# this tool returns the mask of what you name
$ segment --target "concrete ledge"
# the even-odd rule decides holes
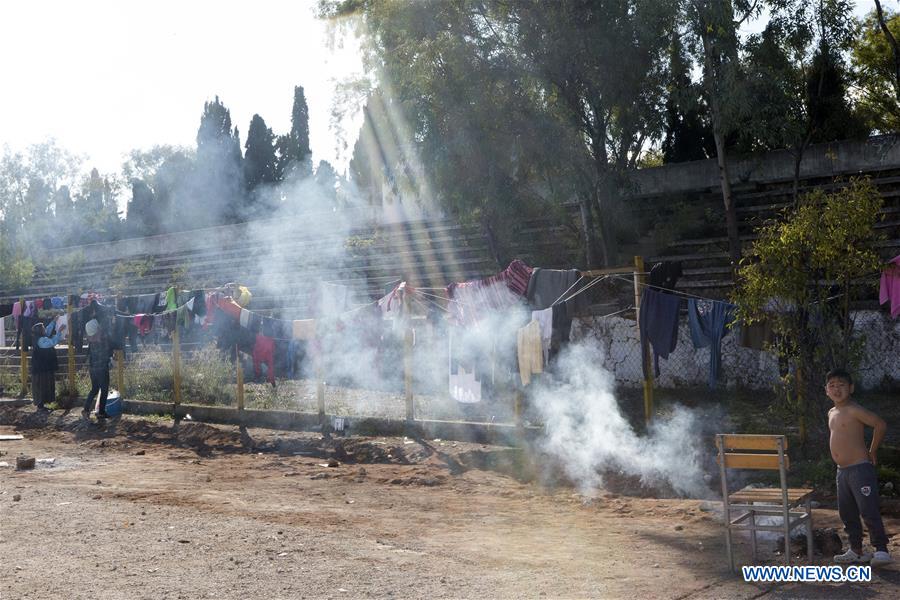
[[[459,421],[417,420],[410,423],[401,420],[371,417],[344,417],[348,424],[347,433],[359,435],[406,436],[460,441],[499,445],[516,446],[532,441],[539,436],[542,430],[534,426],[518,428],[511,424],[476,423]],[[193,421],[294,431],[322,431],[322,425],[319,414],[272,410],[247,410],[239,411],[235,408],[190,404],[180,404],[176,417],[182,419],[189,413]],[[125,413],[140,414],[171,415],[175,406],[171,403],[124,400]],[[331,426],[331,415],[325,415],[326,428]]]
[[[0,407],[16,407],[27,406],[32,404],[32,400],[25,398],[0,398]]]

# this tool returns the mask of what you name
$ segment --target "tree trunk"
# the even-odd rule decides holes
[[[596,237],[594,230],[593,217],[589,200],[582,198],[579,203],[581,221],[584,238],[584,249],[586,265],[587,270],[597,266]]]
[[[727,236],[729,245],[729,251],[733,276],[738,268],[741,255],[741,247],[738,229],[736,211],[733,201],[727,165],[727,155],[725,144],[724,135],[719,128],[714,128],[714,137],[717,154],[717,161],[725,211]],[[717,106],[718,102],[713,102],[713,106]]]
[[[880,0],[875,0],[877,18],[880,27],[891,47],[894,61],[894,79],[893,83],[898,101],[900,101],[900,46],[888,27],[885,20]]]
[[[482,221],[482,225],[491,255],[497,265],[498,269],[502,269],[505,268],[496,238],[496,236],[489,221],[486,218]]]
[[[604,194],[605,184],[602,182],[596,187],[594,199],[600,222],[599,259],[603,267],[610,267],[610,252],[611,246],[608,220],[604,217],[604,213],[609,211],[609,205],[610,195],[608,192]]]

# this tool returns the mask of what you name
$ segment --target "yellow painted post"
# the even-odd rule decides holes
[[[235,355],[237,382],[237,407],[238,411],[243,411],[245,399],[244,396],[245,391],[244,388],[244,381],[242,363],[238,346],[236,344],[235,349]]]
[[[324,371],[322,363],[322,345],[316,337],[312,342],[314,355],[313,355],[316,384],[316,392],[318,412],[320,419],[320,423],[324,425],[325,413],[325,392]],[[316,336],[318,336],[318,322],[317,324]]]
[[[179,334],[177,324],[173,334],[173,369],[174,391],[174,407],[173,412],[176,423],[179,420],[178,415],[178,409],[181,402],[181,376],[180,353]]]
[[[514,397],[514,421],[515,425],[519,430],[524,426],[523,416],[523,406],[524,394],[522,390],[516,390]]]
[[[652,363],[649,352],[645,352],[641,351],[642,368],[645,374],[643,382],[643,389],[645,421],[648,426],[652,419],[654,409],[653,402],[653,384]],[[640,318],[640,311],[641,285],[645,280],[644,272],[645,268],[644,261],[642,256],[635,256],[634,261],[635,266],[634,277],[634,284],[636,315],[636,323],[639,328]]]
[[[68,342],[67,344],[68,394],[70,400],[77,397],[76,383],[75,350],[73,343],[73,332],[72,321],[74,309],[73,305],[71,301],[71,295],[67,300],[67,338]]]
[[[124,350],[119,349],[115,351],[116,369],[116,379],[117,387],[121,399],[124,399],[125,394],[124,389]]]
[[[404,371],[404,390],[406,410],[406,420],[412,422],[415,417],[414,413],[413,390],[413,332],[409,312],[409,306],[408,295],[404,289],[402,316],[404,320],[404,353],[403,357]]]
[[[21,387],[20,397],[24,398],[27,394],[28,382],[28,358],[24,343],[24,332],[20,332],[20,365]],[[20,298],[20,302],[21,314],[24,314],[25,308],[25,302],[24,298]],[[20,328],[24,327],[24,319],[20,317],[19,324]]]

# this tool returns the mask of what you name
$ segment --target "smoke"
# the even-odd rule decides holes
[[[710,470],[704,440],[713,439],[705,431],[711,424],[696,411],[678,405],[668,416],[658,418],[651,426],[646,436],[639,436],[622,413],[613,391],[614,383],[611,374],[599,366],[603,363],[602,352],[594,342],[586,341],[569,346],[560,356],[556,368],[556,377],[545,381],[535,391],[532,403],[545,424],[545,436],[541,441],[541,448],[559,461],[566,474],[584,494],[604,486],[604,472],[616,472],[638,478],[644,487],[669,487],[681,496],[705,497],[710,494],[707,482]]]

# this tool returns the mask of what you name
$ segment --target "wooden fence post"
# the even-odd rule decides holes
[[[409,313],[409,306],[408,291],[404,289],[402,318],[404,319],[404,352],[403,356],[404,374],[404,389],[406,421],[411,423],[415,418],[414,409],[413,386],[413,332],[411,320]]]
[[[20,317],[19,322],[20,354],[20,368],[21,388],[20,397],[24,398],[28,392],[28,357],[24,342],[24,331],[20,331],[24,326],[25,322],[23,317]],[[20,304],[21,314],[24,315],[25,309],[25,301],[23,297],[20,300]]]
[[[180,353],[179,335],[177,323],[173,333],[173,371],[174,401],[173,414],[176,424],[179,420],[178,415],[178,409],[181,402],[181,376]]]
[[[235,349],[236,377],[237,377],[237,409],[240,413],[244,410],[245,396],[244,381],[242,365],[242,361],[241,361],[239,348],[236,344]]]
[[[73,337],[74,332],[73,325],[73,318],[74,308],[71,295],[68,295],[66,304],[67,324],[67,355],[68,385],[68,394],[70,401],[78,397],[76,387],[75,346],[74,348]]]
[[[653,394],[653,382],[652,361],[650,357],[650,353],[644,351],[642,346],[641,353],[642,371],[644,372],[643,387],[643,392],[645,419],[646,424],[649,425],[652,419],[654,409]],[[645,281],[644,273],[645,269],[644,261],[642,256],[634,256],[635,269],[634,274],[634,285],[636,316],[636,325],[640,328],[640,309],[641,289],[642,285]]]
[[[323,362],[323,348],[318,337],[319,335],[318,323],[316,323],[316,336],[312,341],[314,368],[314,374],[316,382],[316,390],[317,404],[320,423],[324,428],[325,420],[325,388]]]
[[[124,401],[125,392],[124,391],[124,350],[120,349],[115,351],[116,369],[116,380],[117,386],[120,396],[120,400]]]

